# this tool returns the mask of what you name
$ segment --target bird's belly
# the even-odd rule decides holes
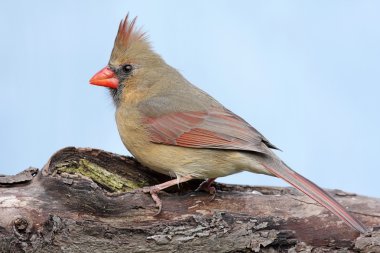
[[[245,170],[239,160],[240,156],[238,152],[219,150],[201,149],[189,148],[151,143],[147,147],[131,151],[136,158],[143,164],[161,173],[167,174],[174,177],[179,177],[189,175],[200,179],[221,177],[233,174]]]

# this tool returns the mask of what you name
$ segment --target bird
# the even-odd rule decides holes
[[[335,214],[349,226],[361,233],[365,233],[369,230],[324,190],[286,165],[273,151],[279,149],[246,121],[228,109],[211,96],[185,79],[179,71],[167,64],[161,56],[153,50],[146,33],[136,26],[136,17],[130,20],[128,13],[125,18],[121,20],[108,64],[90,79],[90,84],[107,87],[109,91],[116,109],[115,118],[119,134],[124,145],[135,158],[142,164],[160,173],[168,175],[175,178],[160,184],[143,188],[144,193],[150,193],[160,213],[162,205],[158,192],[174,185],[194,179],[206,180],[197,188],[214,193],[213,181],[217,178],[244,171],[268,175],[281,178]]]

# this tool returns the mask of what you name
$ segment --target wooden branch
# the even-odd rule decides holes
[[[332,252],[380,252],[380,229],[376,228],[380,223],[380,200],[335,190],[329,192],[369,227],[375,227],[373,232],[361,236],[325,209],[292,188],[239,186],[235,185],[216,184],[217,197],[212,201],[207,193],[193,191],[201,181],[194,181],[169,189],[168,193],[160,193],[163,204],[163,212],[157,216],[152,216],[157,211],[150,196],[136,189],[166,181],[168,177],[156,173],[142,166],[132,158],[113,154],[99,150],[68,147],[55,153],[42,170],[30,168],[15,176],[0,176],[0,252],[199,252],[313,252],[321,252],[325,250]]]

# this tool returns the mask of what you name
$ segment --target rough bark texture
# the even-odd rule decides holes
[[[308,198],[292,188],[258,187],[217,184],[217,197],[212,201],[207,193],[193,192],[200,182],[194,181],[171,189],[166,193],[159,194],[163,201],[163,211],[159,216],[154,216],[156,209],[150,196],[136,189],[168,180],[166,176],[158,174],[138,164],[133,158],[121,156],[99,150],[68,147],[55,153],[42,170],[30,168],[15,176],[0,176],[0,252],[197,252],[380,252],[380,220],[380,200],[335,190],[329,192],[368,226],[375,229],[367,235],[360,235],[348,227],[336,217]]]

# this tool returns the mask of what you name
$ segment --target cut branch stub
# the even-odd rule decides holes
[[[37,168],[29,167],[29,168],[13,176],[0,175],[0,187],[14,186],[16,184],[22,184],[30,182],[37,174],[39,170]]]

